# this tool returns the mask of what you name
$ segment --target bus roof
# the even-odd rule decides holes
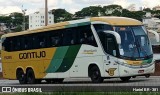
[[[105,23],[110,25],[117,26],[132,26],[139,25],[143,25],[140,21],[133,19],[125,17],[119,17],[108,16],[104,17],[93,17],[84,19],[76,20],[69,21],[57,23],[50,25],[39,28],[33,30],[21,31],[23,32],[10,33],[3,35],[2,38],[5,37],[15,36],[27,34],[37,33],[38,32],[47,31],[61,29],[68,27],[72,27],[77,26],[77,24],[86,23],[96,22],[96,21]]]
[[[132,26],[135,25],[133,26],[138,25],[143,25],[142,22],[139,21],[131,18],[123,17],[116,17],[110,16],[112,17],[95,17],[91,18],[91,21],[100,21],[105,22],[111,25],[116,26]]]

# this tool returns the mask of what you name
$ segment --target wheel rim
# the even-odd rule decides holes
[[[33,79],[33,75],[34,74],[30,73],[28,75],[28,82],[31,82]]]
[[[18,79],[19,81],[23,81],[24,80],[24,76],[23,72],[19,72],[21,73],[18,73]]]
[[[24,74],[19,75],[21,76],[20,79],[22,82],[24,79]]]
[[[94,79],[98,79],[99,75],[99,72],[98,71],[94,71],[92,75],[93,80]]]

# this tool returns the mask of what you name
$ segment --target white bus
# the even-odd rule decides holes
[[[46,80],[48,82],[62,82],[66,78],[85,78],[90,77],[93,83],[98,83],[102,82],[106,78],[119,78],[123,81],[128,81],[132,77],[142,75],[147,76],[152,73],[154,73],[155,67],[151,45],[147,35],[147,31],[141,22],[130,18],[120,17],[92,17],[92,18],[63,22],[48,26],[33,30],[21,32],[6,34],[2,36],[2,63],[3,77],[9,79],[18,79],[21,84],[30,83],[28,84],[38,83],[42,80]],[[158,40],[159,36],[156,36]]]

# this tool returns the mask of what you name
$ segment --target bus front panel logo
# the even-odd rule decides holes
[[[114,73],[117,68],[109,68],[107,72],[107,69],[106,71],[110,76],[114,76]]]

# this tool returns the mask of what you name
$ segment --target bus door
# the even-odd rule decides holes
[[[116,41],[115,36],[111,34],[106,34],[105,32],[105,36],[104,39],[105,39],[103,44],[104,50],[106,53],[106,54],[107,55],[103,56],[104,66],[104,70],[105,74],[103,74],[107,77],[118,77],[119,75],[119,65],[117,63],[118,49],[118,45]]]

